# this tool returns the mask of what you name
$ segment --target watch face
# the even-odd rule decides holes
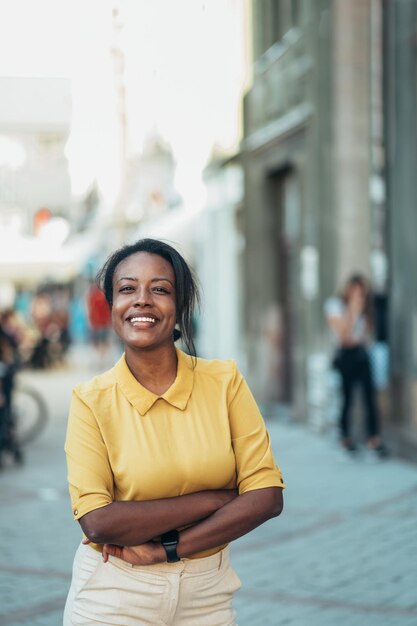
[[[172,530],[162,535],[161,540],[163,545],[170,544],[178,544],[179,534],[177,530]]]
[[[161,542],[165,549],[167,556],[167,561],[170,563],[176,562],[180,560],[177,554],[176,548],[178,544],[179,538],[179,534],[177,530],[173,530],[166,533],[162,534],[161,538]]]

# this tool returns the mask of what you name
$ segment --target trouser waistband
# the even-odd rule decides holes
[[[141,569],[151,572],[171,573],[192,572],[194,573],[203,572],[215,569],[219,570],[222,566],[226,566],[229,562],[229,547],[227,546],[213,555],[207,557],[191,559],[184,558],[177,562],[173,563],[160,563],[152,565],[133,565],[117,557],[109,556],[109,561],[122,568],[130,570]]]

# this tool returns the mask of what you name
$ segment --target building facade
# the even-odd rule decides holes
[[[3,227],[13,228],[25,235],[33,235],[36,228],[36,214],[41,210],[47,209],[52,216],[64,218],[70,220],[71,196],[71,186],[65,149],[70,130],[71,112],[71,87],[69,79],[53,79],[2,77],[0,81],[1,100],[0,105],[0,214]],[[27,102],[31,103],[30,109],[27,108]]]
[[[416,302],[417,286],[412,276],[416,251],[413,235],[416,231],[416,71],[415,35],[416,27],[416,0],[386,2],[376,0],[252,0],[253,59],[253,82],[244,99],[244,133],[240,155],[245,173],[244,226],[246,243],[244,277],[247,345],[249,376],[257,396],[265,401],[290,404],[294,416],[319,428],[326,427],[329,393],[328,386],[329,338],[323,314],[323,303],[327,297],[339,289],[350,273],[360,271],[369,277],[376,293],[389,301],[389,337],[391,357],[390,388],[380,395],[386,425],[395,449],[406,454],[406,448],[417,449],[417,396],[416,373],[417,330]]]
[[[245,222],[246,244],[245,289],[247,298],[246,315],[247,350],[251,354],[249,375],[256,394],[268,402],[282,402],[292,405],[295,414],[301,417],[307,412],[309,358],[323,352],[323,343],[321,302],[323,294],[334,287],[337,271],[334,262],[329,263],[338,244],[334,239],[335,228],[332,144],[333,125],[332,120],[331,13],[329,0],[313,2],[252,2],[254,49],[253,85],[244,99],[244,137],[242,143],[242,157],[245,173]]]

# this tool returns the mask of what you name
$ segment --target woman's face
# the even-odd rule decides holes
[[[113,293],[112,322],[115,331],[125,346],[126,351],[138,349],[154,349],[168,343],[173,343],[173,332],[176,321],[176,299],[175,276],[174,271],[170,263],[158,255],[145,252],[137,252],[123,260],[116,268],[113,278]]]

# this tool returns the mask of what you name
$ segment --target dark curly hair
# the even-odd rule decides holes
[[[200,296],[197,281],[192,270],[180,253],[169,244],[159,240],[148,238],[138,240],[132,244],[126,245],[118,249],[110,255],[96,277],[97,284],[103,292],[111,308],[113,304],[113,276],[118,265],[126,258],[136,253],[141,252],[158,255],[170,263],[174,271],[176,287],[176,312],[179,329],[174,329],[174,342],[181,337],[189,353],[195,356],[196,352],[193,340],[193,313],[200,303]]]

